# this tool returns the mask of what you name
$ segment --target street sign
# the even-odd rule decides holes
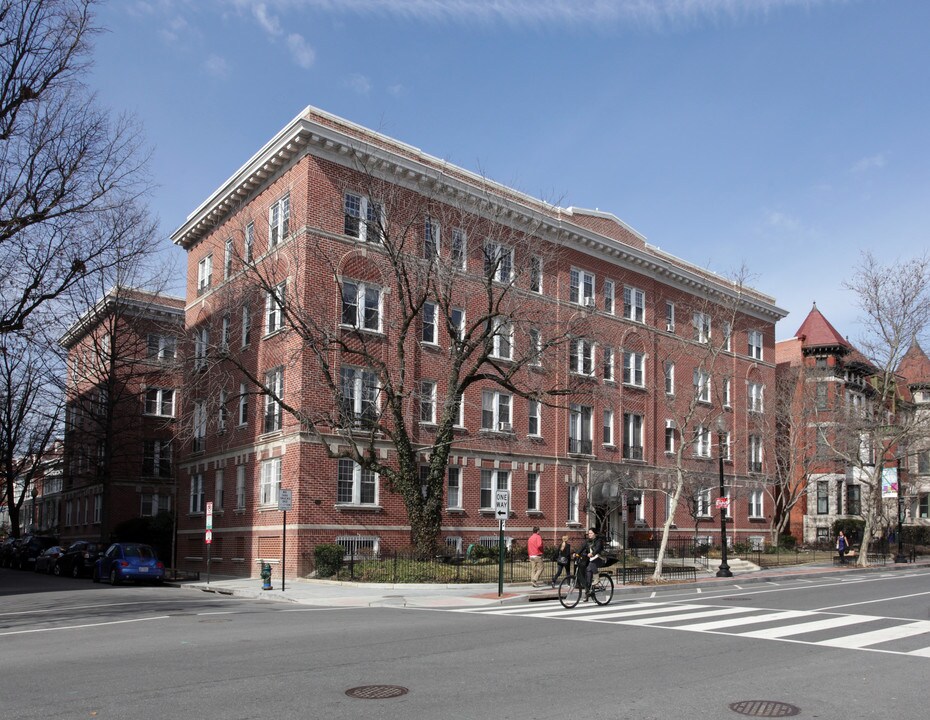
[[[206,510],[205,514],[206,520],[206,528],[208,531],[213,529],[213,502],[209,500],[206,504]]]
[[[292,509],[292,491],[288,489],[279,489],[278,508],[279,511],[288,511]]]
[[[506,520],[509,515],[510,504],[509,491],[503,490],[497,490],[495,498],[495,517],[499,520]]]
[[[720,497],[716,499],[715,507],[718,509],[729,509],[730,502],[729,497]]]
[[[205,543],[208,545],[212,544],[212,531],[211,529],[207,529],[205,535]]]

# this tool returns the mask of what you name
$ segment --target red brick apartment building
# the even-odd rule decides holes
[[[636,529],[647,535],[665,522],[674,457],[682,446],[690,497],[675,516],[676,533],[694,536],[696,515],[702,535],[712,538],[717,479],[716,420],[724,420],[727,485],[733,501],[731,540],[765,536],[770,518],[764,460],[773,425],[764,408],[765,389],[774,386],[774,323],[785,314],[771,298],[661,251],[610,213],[549,205],[323,111],[308,108],[280,131],[194,211],[171,238],[188,252],[186,326],[195,347],[185,389],[185,414],[191,418],[179,459],[179,565],[203,570],[206,502],[213,501],[213,572],[254,574],[257,558],[281,558],[282,520],[277,504],[280,489],[292,491],[293,506],[287,517],[287,573],[308,573],[316,544],[336,541],[350,550],[381,552],[411,545],[408,499],[393,483],[339,453],[351,447],[389,467],[404,456],[398,449],[407,438],[421,466],[423,503],[440,503],[442,543],[460,551],[472,543],[497,543],[494,490],[511,491],[506,536],[522,541],[539,524],[548,542],[595,522],[616,541],[622,512],[598,483],[615,478],[642,498],[634,513]],[[480,367],[459,369],[460,349],[484,328],[494,328],[482,341]],[[448,447],[448,468],[432,485],[431,456]],[[452,381],[466,370],[475,370],[461,387]]]
[[[182,377],[178,361],[183,351],[184,300],[134,289],[114,287],[67,331],[59,342],[68,352],[64,454],[65,470],[57,499],[57,532],[63,544],[76,539],[109,541],[119,523],[133,518],[154,516],[161,510],[173,510],[176,491],[174,453],[175,423]]]

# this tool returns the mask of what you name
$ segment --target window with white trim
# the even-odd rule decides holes
[[[231,322],[229,314],[227,313],[222,316],[220,346],[220,352],[227,353],[229,349],[230,331]]]
[[[194,370],[197,371],[205,369],[207,362],[207,356],[209,344],[209,332],[207,327],[203,327],[195,331],[194,354]]]
[[[150,388],[145,391],[145,404],[144,411],[146,415],[152,415],[164,417],[174,417],[174,409],[175,393],[174,389],[158,388]]]
[[[169,440],[144,440],[143,445],[143,453],[142,476],[147,477],[154,477],[167,479],[172,477],[172,459],[171,444]]]
[[[440,254],[440,243],[441,229],[440,225],[436,219],[426,216],[424,223],[423,248],[423,258],[430,259],[438,258]]]
[[[711,376],[709,372],[698,368],[694,370],[693,378],[695,394],[698,401],[706,403],[711,403]]]
[[[711,432],[709,428],[699,424],[695,431],[695,454],[697,457],[710,458],[712,445]]]
[[[420,381],[419,394],[419,419],[421,423],[431,424],[435,424],[436,420],[436,383],[433,381],[424,380]]]
[[[665,393],[670,396],[675,394],[675,363],[671,361],[666,361],[664,364],[664,375]]]
[[[247,264],[253,262],[254,258],[254,222],[249,222],[246,227],[245,231],[244,246],[244,260]]]
[[[250,344],[251,328],[251,315],[248,307],[243,307],[241,313],[241,343],[243,348],[248,346]]]
[[[567,486],[567,522],[573,524],[579,524],[580,493],[580,484],[576,483],[572,483]]]
[[[195,473],[191,478],[189,505],[189,513],[196,514],[204,512],[204,494],[203,475],[200,473]]]
[[[643,324],[645,316],[645,292],[636,288],[624,286],[624,318]]]
[[[236,466],[236,510],[244,510],[246,506],[246,466],[241,464]]]
[[[696,515],[699,517],[709,517],[711,514],[711,489],[707,488],[698,491],[695,497],[696,507]]]
[[[484,390],[482,394],[482,429],[500,432],[511,432],[511,409],[512,395],[498,391]]]
[[[201,295],[210,287],[212,278],[212,254],[204,257],[198,263],[197,296]]]
[[[732,324],[728,321],[722,321],[722,329],[724,341],[723,344],[723,350],[730,352],[732,348]]]
[[[536,328],[530,328],[529,333],[529,341],[530,353],[529,365],[536,367],[540,367],[542,363],[543,344],[541,332]]]
[[[623,417],[624,429],[623,455],[624,459],[639,460],[644,460],[643,431],[644,419],[642,415],[635,413],[624,413]]]
[[[436,304],[432,302],[425,302],[422,307],[421,319],[422,325],[421,341],[428,344],[437,344],[437,328],[436,324],[437,308]]]
[[[595,278],[594,274],[575,268],[570,268],[570,302],[584,305],[594,307],[595,301]]]
[[[283,328],[283,308],[285,300],[286,290],[286,283],[282,282],[274,287],[273,289],[266,292],[265,305],[265,336],[269,335]]]
[[[614,381],[614,355],[612,347],[607,346],[603,348],[602,354],[603,360],[603,377],[605,381]]]
[[[509,283],[513,278],[514,256],[514,252],[513,248],[503,244],[495,243],[486,243],[484,247],[485,263],[485,275],[498,282]]]
[[[666,419],[665,423],[664,444],[665,453],[670,454],[675,453],[676,447],[676,429],[674,420],[670,419]]]
[[[382,298],[382,288],[375,285],[347,280],[342,282],[342,304],[341,319],[342,325],[377,332],[381,332]]]
[[[344,197],[344,234],[358,239],[364,242],[382,242],[384,221],[382,206],[379,202],[373,201],[364,196],[350,193],[346,193]]]
[[[452,233],[450,252],[450,261],[453,268],[463,270],[467,269],[467,237],[465,231],[460,228],[453,228]]]
[[[763,360],[763,333],[756,330],[750,330],[748,333],[748,353],[750,357],[759,360]]]
[[[764,411],[763,398],[764,387],[761,383],[753,382],[749,382],[747,390],[748,394],[748,411],[756,413],[761,413]]]
[[[228,415],[228,411],[226,405],[228,397],[225,389],[219,390],[218,403],[217,426],[217,431],[223,433],[226,429]]]
[[[603,308],[606,313],[611,314],[615,314],[615,286],[613,280],[605,280],[603,286],[604,299]]]
[[[285,195],[280,199],[269,207],[269,248],[275,247],[278,243],[286,238],[289,232],[289,224],[290,206],[289,195]]]
[[[602,443],[611,447],[614,443],[614,411],[611,409],[603,409]]]
[[[147,357],[151,359],[166,360],[176,358],[177,352],[176,348],[177,342],[176,338],[170,335],[154,334],[148,334],[147,339]]]
[[[528,399],[528,435],[536,437],[541,436],[541,404],[539,400],[535,399]]]
[[[722,380],[723,403],[723,407],[727,408],[731,407],[731,380],[728,376]]]
[[[503,470],[482,469],[480,479],[480,509],[483,511],[489,511],[494,509],[495,505],[495,495],[497,491],[510,491],[510,486],[511,472]]]
[[[223,509],[225,497],[224,488],[224,470],[221,468],[215,471],[214,494],[214,506],[218,511]]]
[[[514,351],[514,333],[513,326],[506,318],[498,318],[493,320],[494,326],[491,338],[491,357],[508,360],[512,360]]]
[[[530,271],[529,288],[531,292],[538,293],[543,293],[543,262],[541,257],[534,255],[530,257]]]
[[[705,313],[695,312],[693,316],[694,338],[699,342],[706,343],[710,342],[711,334],[711,316]]]
[[[246,426],[248,422],[248,394],[246,385],[244,382],[239,384],[238,409],[238,426]]]
[[[93,524],[100,524],[102,519],[102,515],[103,497],[102,493],[98,493],[94,495],[94,501]]]
[[[594,341],[584,338],[576,338],[571,341],[570,348],[570,371],[574,373],[590,376],[594,375]]]
[[[673,333],[675,332],[675,303],[670,301],[666,301],[666,331]]]
[[[224,250],[224,280],[228,280],[232,274],[232,265],[234,248],[233,247],[233,238],[229,238],[225,241]]]
[[[450,311],[450,323],[452,330],[452,340],[456,340],[460,342],[464,341],[465,329],[465,309],[452,307]]]
[[[343,424],[348,427],[373,427],[377,423],[379,412],[378,406],[379,384],[377,374],[370,370],[355,367],[343,366],[340,370],[341,404],[340,411]]]
[[[279,492],[281,487],[282,473],[282,461],[280,457],[276,457],[262,461],[260,465],[260,484],[259,491],[260,505],[264,507],[276,506],[278,502]]]
[[[540,509],[540,480],[539,473],[535,472],[527,472],[527,510],[531,512],[538,512]]]
[[[192,426],[193,431],[192,448],[192,452],[202,452],[204,449],[207,419],[206,408],[205,401],[198,400],[193,402]]]
[[[624,361],[623,380],[624,384],[640,387],[644,387],[644,380],[645,374],[644,370],[645,356],[643,353],[624,351]]]
[[[764,508],[763,504],[764,498],[764,491],[761,489],[752,489],[749,494],[749,518],[760,518],[764,517]]]
[[[755,435],[750,435],[748,439],[748,471],[754,473],[761,473],[763,470],[763,453],[762,438]]]
[[[447,469],[447,507],[450,509],[462,509],[462,503],[461,468],[456,466],[449,466]]]
[[[171,506],[171,497],[169,494],[149,493],[140,493],[141,504],[140,511],[140,517],[153,517],[157,516],[159,512],[170,512]],[[70,518],[65,524],[70,525]]]
[[[338,465],[337,492],[337,504],[362,505],[378,505],[379,475],[372,470],[364,468],[350,459],[341,458]]]
[[[571,404],[569,408],[569,454],[593,454],[592,441],[593,407],[577,404]]]
[[[266,372],[265,377],[263,432],[267,433],[282,430],[282,406],[280,400],[283,395],[283,368],[279,367]]]

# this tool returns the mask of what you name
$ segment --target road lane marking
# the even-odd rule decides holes
[[[633,619],[625,622],[625,624],[638,625],[651,625],[684,620],[697,619],[705,617],[713,617],[723,615],[744,613],[751,612],[752,608],[712,608],[714,609],[697,612],[689,612],[658,617],[639,619]]]
[[[840,648],[855,649],[890,641],[922,634],[930,633],[930,621],[919,621],[910,624],[886,628],[869,632],[845,636],[823,641],[816,644]]]
[[[212,612],[207,612],[195,613],[199,616],[218,615],[237,614],[237,611],[214,611]]]
[[[761,615],[752,616],[740,618],[731,618],[723,620],[700,623],[686,626],[686,629],[693,631],[706,631],[715,630],[743,625],[779,621],[785,619],[791,619],[801,617],[808,617],[810,613],[803,611],[781,611],[779,612],[772,612]]]
[[[763,639],[774,639],[850,625],[876,621],[880,619],[873,616],[847,615],[778,627],[740,633],[742,636]]]
[[[153,620],[167,619],[171,616],[163,615],[165,616],[156,616],[144,618],[85,624],[69,626],[61,626],[46,628],[39,628],[4,632],[0,633],[0,636],[16,635],[64,630],[71,630],[130,623],[143,622]]]
[[[877,599],[824,607],[813,610],[812,612],[820,612],[829,611],[841,608],[850,607],[867,604],[882,603],[886,603],[892,601],[927,595],[930,595],[930,591]]]
[[[59,607],[8,612],[0,613],[0,617],[33,614],[68,612],[75,610],[92,609],[158,604],[177,604],[181,601],[177,599],[155,600],[125,602],[113,603],[103,603],[87,605]],[[202,601],[207,602],[228,602],[228,600],[224,600],[209,598],[204,598]],[[201,602],[199,598],[196,602]]]

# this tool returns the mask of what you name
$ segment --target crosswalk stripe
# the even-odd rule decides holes
[[[930,647],[925,647],[905,653],[904,654],[916,656],[926,657],[930,657]]]
[[[913,623],[857,634],[822,641],[816,644],[839,648],[856,649],[884,642],[922,634],[930,633],[930,621],[919,621]]]
[[[686,629],[692,631],[709,631],[750,624],[756,624],[800,617],[806,617],[812,614],[804,611],[779,611],[781,612],[768,613],[754,616],[738,618],[731,618],[723,620],[700,623],[684,626],[679,629]]]
[[[640,619],[633,619],[625,622],[625,624],[638,625],[650,625],[659,624],[681,620],[695,619],[705,617],[714,617],[722,615],[752,612],[751,608],[712,608],[714,609],[697,612],[689,612],[664,616]]]
[[[624,609],[611,609],[598,615],[597,619],[611,620],[620,619],[632,616],[652,615],[655,614],[666,613],[672,610],[677,611],[706,608],[707,606],[697,605],[652,606],[648,609],[644,608],[648,605],[643,603],[643,609],[635,607]]]
[[[739,633],[743,637],[747,637],[763,639],[774,639],[850,625],[874,621],[880,618],[858,615],[847,615],[806,622],[754,631]]]

